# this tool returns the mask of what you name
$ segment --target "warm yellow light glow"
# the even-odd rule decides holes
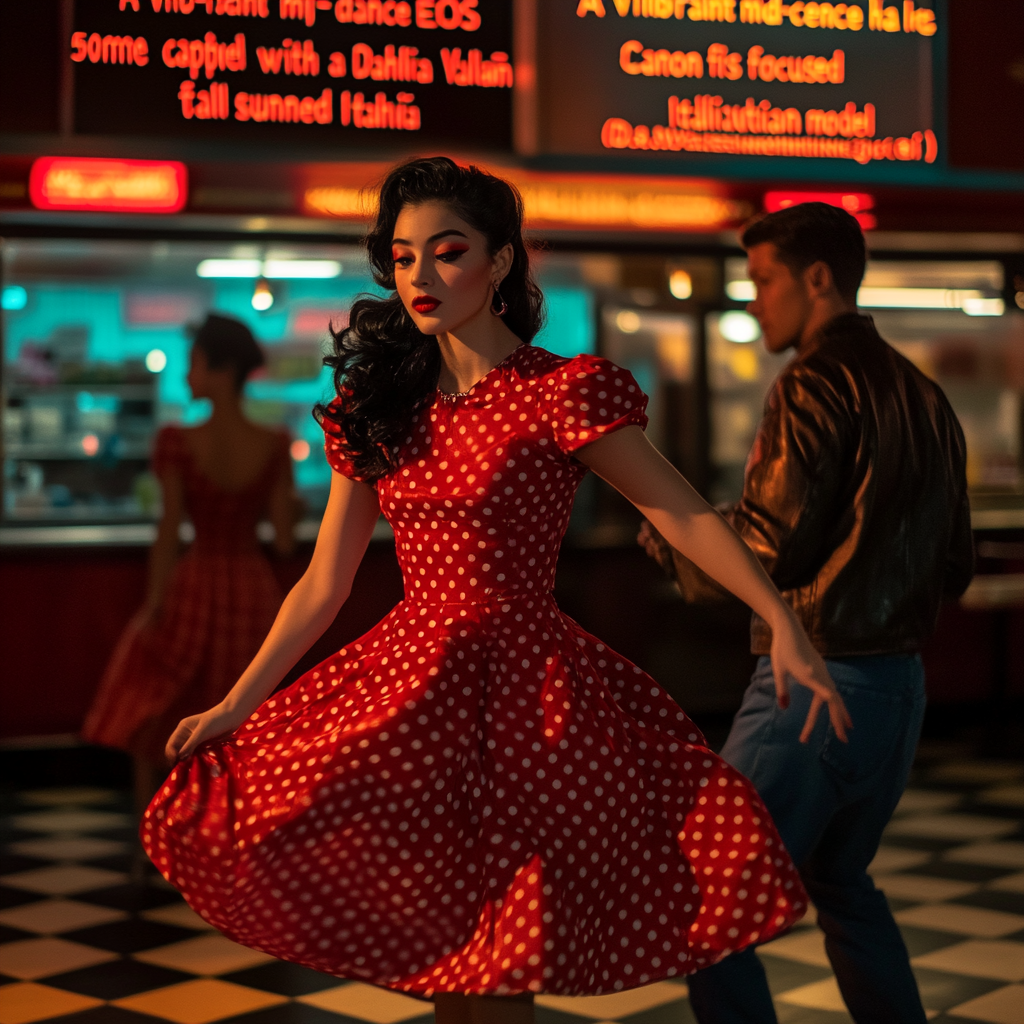
[[[616,325],[621,332],[626,333],[635,333],[640,330],[641,320],[639,314],[632,310],[621,310],[616,317]]]
[[[676,269],[671,272],[669,276],[669,289],[671,294],[678,300],[684,300],[690,298],[693,293],[693,284],[691,276],[686,270],[680,269]]]
[[[525,221],[528,227],[566,226],[570,227],[663,230],[712,230],[741,221],[751,213],[750,204],[744,201],[703,194],[674,191],[670,187],[629,182],[522,181],[509,174],[518,185],[524,201]],[[304,206],[310,214],[354,220],[367,220],[374,216],[376,210],[373,194],[355,187],[321,186],[307,189],[304,194]]]
[[[251,303],[253,308],[258,311],[266,311],[274,304],[274,298],[273,294],[265,280],[261,278],[257,282],[252,296]]]
[[[745,302],[753,301],[756,297],[756,288],[753,282],[749,280],[736,280],[727,283],[725,289],[727,295],[732,301]]]

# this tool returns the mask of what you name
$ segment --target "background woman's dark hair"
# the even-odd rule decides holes
[[[193,337],[193,347],[202,350],[210,368],[216,370],[231,368],[234,374],[236,388],[240,389],[249,375],[265,363],[265,356],[248,327],[238,319],[210,313]]]
[[[845,299],[854,299],[865,272],[866,248],[863,233],[857,220],[843,209],[819,202],[800,204],[771,213],[752,223],[742,234],[741,242],[745,249],[769,241],[777,247],[779,259],[798,274],[816,262],[821,261],[829,266],[837,290]]]
[[[353,304],[348,327],[337,333],[332,326],[333,352],[324,362],[333,369],[335,389],[345,400],[332,407],[318,404],[313,412],[321,422],[332,421],[340,430],[344,451],[360,477],[371,481],[393,470],[398,447],[413,415],[436,390],[441,355],[435,338],[419,332],[396,293],[386,299],[364,296]],[[515,186],[473,166],[463,167],[446,157],[414,159],[391,170],[380,187],[377,217],[364,242],[375,282],[386,289],[395,289],[392,243],[397,218],[404,206],[439,201],[485,236],[491,256],[507,244],[513,248],[511,268],[499,287],[507,308],[502,320],[523,342],[530,343],[543,323],[543,297],[532,277],[527,249],[522,236],[523,202]]]

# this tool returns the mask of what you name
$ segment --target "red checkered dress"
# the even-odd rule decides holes
[[[259,547],[255,529],[275,482],[287,467],[289,438],[282,433],[280,445],[262,473],[244,489],[228,492],[216,486],[194,465],[181,428],[168,425],[157,436],[153,460],[154,472],[162,479],[172,472],[182,476],[186,509],[197,531],[195,541],[177,564],[158,618],[146,627],[131,622],[117,644],[85,722],[82,735],[89,741],[151,757],[160,757],[167,738],[181,718],[205,710],[222,699],[255,654],[271,626],[283,596],[269,563]]]

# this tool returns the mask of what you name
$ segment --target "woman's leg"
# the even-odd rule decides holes
[[[435,1024],[534,1024],[533,995],[528,993],[514,996],[466,995],[459,993],[439,993],[434,997],[435,1011]]]

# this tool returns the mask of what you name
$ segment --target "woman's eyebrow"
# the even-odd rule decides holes
[[[469,239],[464,233],[456,229],[447,229],[430,236],[427,240],[428,244],[445,237],[453,235]],[[405,239],[401,238],[393,238],[392,244],[398,244],[411,245],[412,243]]]

